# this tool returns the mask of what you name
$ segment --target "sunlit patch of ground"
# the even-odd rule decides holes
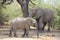
[[[47,37],[46,35],[46,37],[34,38],[5,38],[0,40],[56,40],[56,39],[52,37]]]

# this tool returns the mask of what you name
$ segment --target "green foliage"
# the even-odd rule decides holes
[[[9,18],[8,14],[5,14],[4,12],[5,8],[6,7],[1,5],[0,8],[0,23],[1,25],[5,22],[9,20],[8,18]]]
[[[53,28],[57,28],[56,27],[60,28],[60,4],[59,0],[47,0],[46,2],[43,0],[33,0],[35,1],[31,0],[34,2],[35,2],[36,5],[29,4],[29,7],[32,8],[34,7],[37,8],[39,7],[52,9],[54,11],[54,15],[55,17],[53,23],[52,21]]]
[[[54,16],[55,16],[54,21],[52,22],[53,27],[60,27],[59,25],[60,25],[60,1],[59,0],[48,0],[46,2],[44,0],[32,0],[33,3],[35,3],[35,5],[34,5],[31,2],[29,3],[29,10],[30,8],[38,8],[38,7],[41,7],[41,8],[49,8],[49,9],[52,9],[54,11]],[[5,6],[4,4],[3,6],[0,6],[0,16],[2,16],[2,18],[0,17],[0,21],[1,19],[4,20],[4,19],[2,19],[2,18],[5,18],[5,16],[7,16],[8,15],[8,18],[9,20],[19,16],[19,17],[23,17],[22,11],[21,11],[21,8],[20,5],[16,2],[16,0],[14,0],[14,2],[11,4],[10,5],[7,5]],[[53,2],[52,4],[51,2]],[[3,13],[3,16],[2,16]],[[1,1],[0,2],[1,2]]]
[[[57,28],[57,30],[60,30],[60,24]]]
[[[13,3],[9,5],[5,5],[6,8],[4,9],[2,9],[4,13],[9,15],[9,19],[12,20],[10,19],[20,16],[18,17],[23,17],[22,14],[22,12],[19,4],[15,1]]]

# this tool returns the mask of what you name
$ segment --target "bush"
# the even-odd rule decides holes
[[[9,19],[8,20],[9,16],[9,15],[4,13],[3,9],[4,9],[2,5],[0,7],[0,25],[3,25],[5,21],[6,23]]]
[[[5,23],[3,22],[8,22],[8,15],[6,14],[0,13],[0,23],[1,25]]]

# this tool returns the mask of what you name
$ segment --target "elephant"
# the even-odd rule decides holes
[[[17,37],[16,32],[17,30],[21,29],[25,32],[24,33],[22,36],[23,38],[26,34],[27,37],[29,37],[28,34],[29,34],[29,30],[30,26],[36,27],[37,29],[37,23],[35,19],[29,17],[25,18],[21,18],[17,17],[17,18],[12,19],[10,25],[11,26],[10,29],[9,36],[12,37],[12,30],[14,33],[14,37]],[[38,29],[37,32],[37,38],[39,36],[38,33]]]
[[[40,7],[38,8],[33,8],[29,10],[29,17],[32,17],[36,19],[38,25],[38,29],[42,31],[44,31],[45,25],[48,24],[48,30],[46,31],[50,31],[50,27],[53,25],[51,24],[54,18],[54,12],[50,9],[46,8],[44,9]]]
[[[29,13],[28,11],[28,7],[29,1],[34,5],[36,5],[30,0],[16,0],[20,5],[23,13],[23,17],[28,17]],[[6,0],[2,0],[4,1],[0,4],[5,4],[5,2],[6,4],[10,4],[14,1],[12,0],[9,1],[11,2],[7,3],[6,3],[8,1]]]

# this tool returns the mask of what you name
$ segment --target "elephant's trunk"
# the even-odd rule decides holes
[[[37,38],[39,38],[39,34],[38,25],[36,21],[35,25],[37,33]]]

